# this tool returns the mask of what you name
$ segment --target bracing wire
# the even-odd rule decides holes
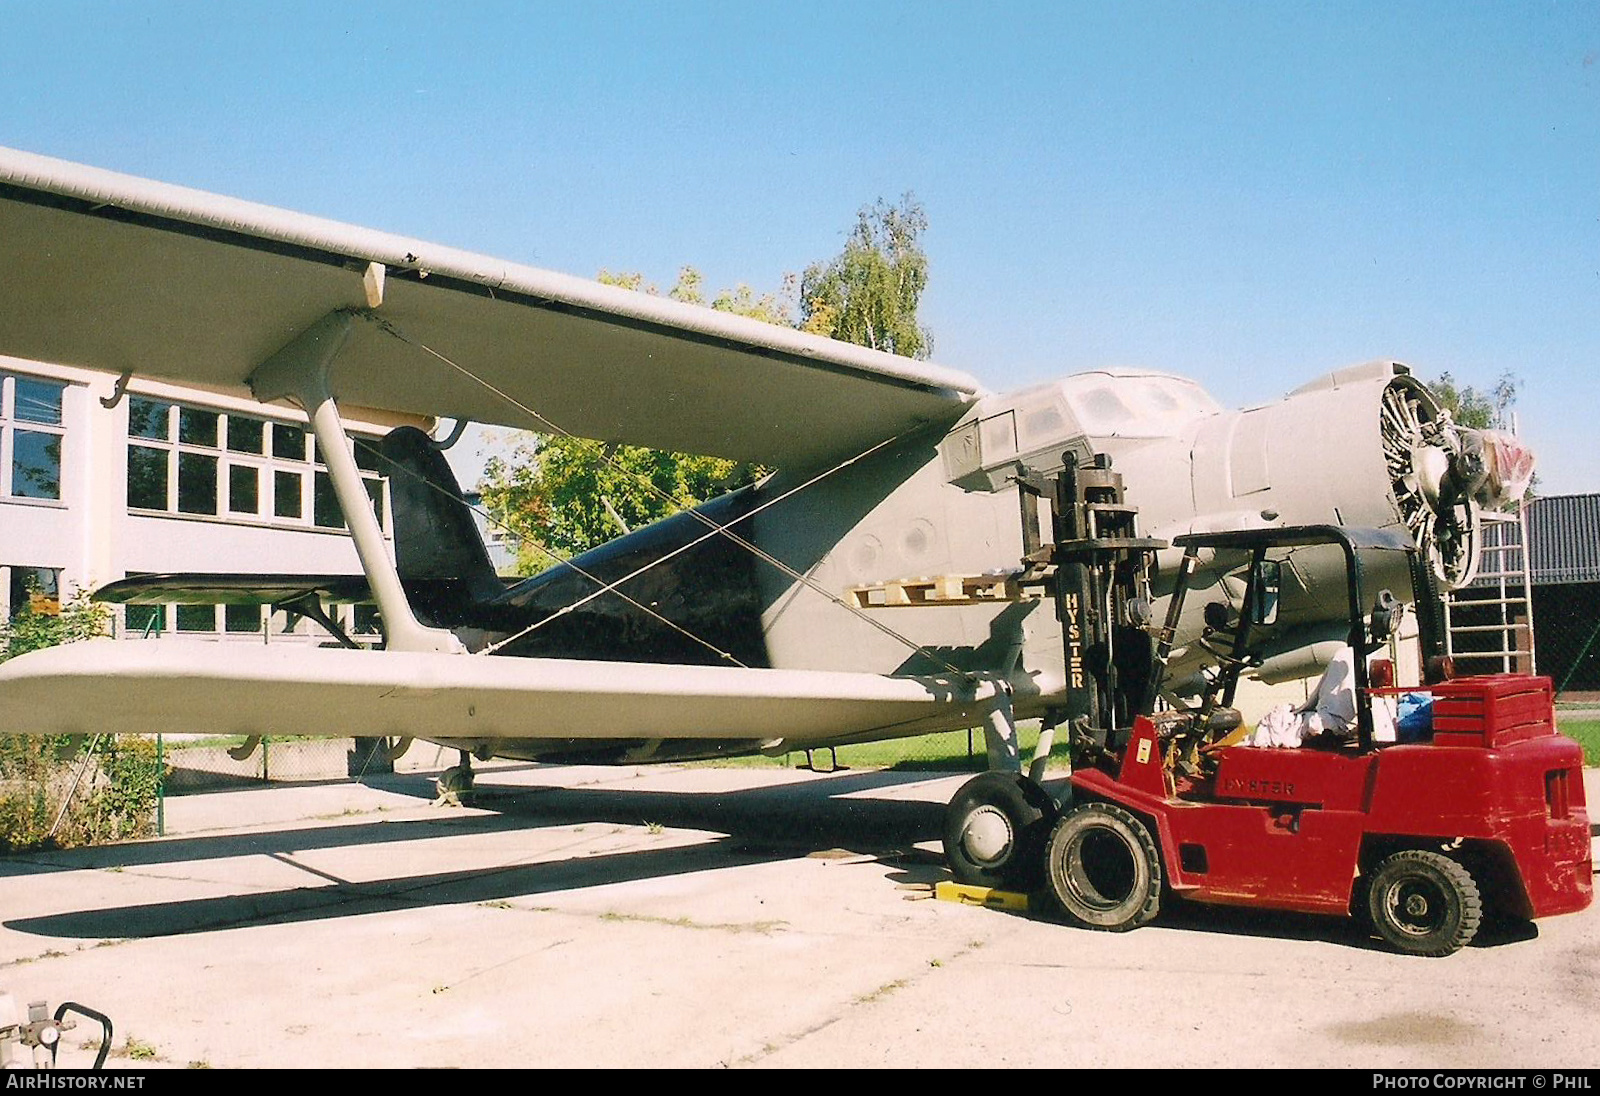
[[[933,663],[960,677],[971,676],[932,651],[829,591],[819,583],[698,510],[684,507],[681,502],[644,477],[623,467],[605,453],[603,446],[574,434],[510,394],[439,351],[404,332],[388,320],[368,312],[356,312],[387,334],[428,354],[526,415],[547,432],[561,435],[582,444],[600,461],[618,473],[636,479],[651,493],[679,512],[685,512],[710,529],[710,535],[720,535],[777,569],[791,579],[802,584],[882,633]]]
[[[459,504],[466,506],[469,510],[531,545],[558,564],[569,568],[602,588],[584,602],[606,591],[601,579],[569,560],[563,559],[534,539],[500,521],[484,510],[469,504],[410,468],[396,462],[378,450],[358,440],[356,443],[394,470]],[[743,668],[750,668],[735,656],[621,591],[614,591],[619,598],[688,638],[710,650],[720,658]],[[538,622],[540,624],[571,611],[574,606],[568,605]],[[504,645],[502,640],[494,649]],[[478,653],[488,653],[487,649]]]

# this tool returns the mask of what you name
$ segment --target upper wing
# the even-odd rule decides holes
[[[360,324],[332,370],[333,393],[346,403],[548,431],[507,396],[579,436],[794,466],[856,451],[924,421],[952,422],[979,391],[975,380],[960,372],[744,318],[396,236],[13,150],[0,149],[0,353],[237,390],[259,364],[329,311],[371,304],[366,277],[370,262],[385,267],[379,315],[412,342],[400,341],[376,324]],[[477,379],[419,348],[418,342],[458,364]]]

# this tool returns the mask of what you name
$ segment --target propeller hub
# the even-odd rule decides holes
[[[1437,508],[1440,500],[1442,484],[1450,469],[1450,455],[1439,446],[1421,445],[1413,448],[1411,454],[1411,471],[1417,485],[1430,507]]]

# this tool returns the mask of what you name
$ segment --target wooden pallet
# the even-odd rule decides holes
[[[1016,602],[1033,595],[1024,593],[1015,573],[994,575],[944,575],[907,579],[854,587],[846,591],[848,596],[857,608],[901,607],[906,606],[968,604],[995,602]]]

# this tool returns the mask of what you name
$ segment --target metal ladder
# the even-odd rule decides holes
[[[1521,506],[1515,513],[1484,512],[1480,515],[1483,540],[1479,573],[1469,586],[1450,592],[1444,600],[1446,653],[1454,658],[1461,674],[1536,673],[1536,665],[1529,555],[1526,548],[1526,523]]]

